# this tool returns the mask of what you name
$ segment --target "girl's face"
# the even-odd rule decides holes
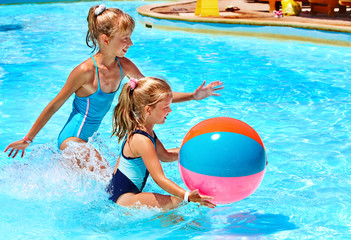
[[[114,37],[110,38],[109,45],[110,50],[115,56],[120,57],[124,57],[127,52],[129,48],[129,47],[133,45],[131,38],[132,31],[126,31],[128,32],[117,34]]]
[[[155,106],[151,109],[150,120],[153,121],[154,124],[164,124],[169,113],[172,111],[170,105],[172,101],[172,97],[170,96],[166,98],[155,104]]]

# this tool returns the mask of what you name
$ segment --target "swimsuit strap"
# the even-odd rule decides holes
[[[95,59],[94,60],[93,56],[90,57],[93,59],[95,66],[97,76],[98,84],[98,90],[100,90],[99,75],[97,65]]]
[[[123,79],[123,72],[122,67],[120,63],[120,62],[116,56],[116,59],[119,65],[121,72],[121,82]]]
[[[98,90],[100,90],[100,86],[99,75],[97,65],[95,60],[92,55],[91,57],[93,60],[95,67],[97,76],[98,84]],[[121,65],[120,62],[116,56],[116,59],[120,68],[121,74],[121,82],[123,79],[123,70]],[[119,87],[120,86],[118,86],[117,91]]]
[[[157,139],[157,137],[155,133],[156,132],[153,132],[155,136],[154,138],[146,132],[142,130],[138,129],[134,131],[133,134],[139,134],[143,135],[147,137],[155,144]]]
[[[153,132],[155,136],[154,138],[151,136],[146,132],[142,130],[138,129],[134,131],[133,134],[139,134],[143,135],[147,137],[152,141],[155,146],[156,149],[156,143],[157,137],[155,133],[156,132]],[[125,136],[125,138],[122,143],[121,150],[122,148],[121,152],[124,158],[128,159],[132,159],[134,158],[127,157],[123,155],[123,150],[127,140],[127,136]]]

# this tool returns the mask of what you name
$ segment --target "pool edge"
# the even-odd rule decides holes
[[[180,4],[187,4],[194,3],[194,1],[182,1],[167,3],[161,3],[145,5],[137,8],[137,13],[141,16],[141,20],[146,27],[167,28],[170,30],[180,30],[187,31],[187,28],[194,32],[211,32],[215,34],[216,30],[212,28],[205,29],[205,27],[199,28],[200,25],[208,25],[212,24],[232,26],[231,28],[225,29],[223,26],[222,29],[217,29],[218,33],[233,34],[229,32],[233,32],[237,35],[251,35],[246,31],[243,32],[233,31],[234,26],[246,27],[269,27],[277,29],[279,28],[289,28],[305,30],[315,30],[325,32],[332,34],[336,33],[347,34],[351,34],[351,26],[345,26],[325,24],[321,20],[321,24],[304,22],[302,23],[287,19],[284,22],[280,21],[265,19],[256,19],[242,18],[234,19],[207,17],[199,17],[194,15],[190,17],[174,15],[172,13],[166,14],[154,12],[153,9],[166,6],[171,7]],[[257,33],[261,36],[271,38],[279,38],[279,34],[283,38],[292,40],[305,41],[310,41],[324,44],[351,47],[351,35],[346,40],[338,39],[337,36],[331,39],[321,39],[321,36],[310,36],[306,37],[298,34],[291,33],[289,34],[281,33],[277,32]]]

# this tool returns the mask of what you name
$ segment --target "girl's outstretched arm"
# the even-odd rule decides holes
[[[33,140],[38,133],[45,125],[49,120],[60,108],[74,92],[82,86],[86,81],[91,73],[83,71],[78,67],[72,71],[65,84],[61,90],[55,98],[47,105],[39,116],[26,136],[26,139],[22,139],[14,142],[8,145],[4,151],[7,152],[10,148],[11,150],[8,156],[13,158],[17,155],[19,151],[22,151],[21,157],[23,157],[26,149],[29,145],[28,139]]]
[[[215,92],[222,89],[223,89],[223,83],[219,81],[216,81],[212,82],[206,86],[205,87],[206,81],[205,81],[192,93],[173,92],[173,98],[172,102],[174,103],[187,101],[194,100],[201,100],[208,97],[213,96],[219,96],[221,95]],[[144,77],[144,76],[138,68],[132,61],[125,57],[122,61],[123,68],[125,69],[127,77],[130,78],[134,78],[139,79]]]
[[[142,158],[145,164],[145,165],[154,181],[164,190],[173,195],[182,199],[183,199],[187,191],[182,188],[172,181],[166,177],[163,171],[162,166],[158,158],[157,153],[153,144],[150,140],[144,136],[133,136],[133,145],[138,147],[137,152]],[[203,205],[212,208],[216,205],[207,200],[212,199],[212,197],[200,195],[195,189],[194,191],[190,192],[189,197],[189,201],[197,202]]]
[[[206,81],[205,81],[192,93],[187,93],[173,92],[174,96],[173,97],[173,103],[194,100],[201,100],[210,96],[219,96],[221,95],[215,92],[222,89],[223,89],[223,83],[219,81],[216,81],[212,82],[206,86],[205,87]]]

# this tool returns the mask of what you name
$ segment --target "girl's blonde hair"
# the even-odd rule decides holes
[[[95,10],[99,7],[98,5],[90,8],[89,13],[87,18],[88,24],[88,31],[86,37],[86,43],[89,47],[93,48],[93,53],[97,49],[98,45],[98,38],[101,34],[105,34],[109,37],[113,37],[117,34],[122,34],[129,31],[132,32],[135,26],[135,23],[132,17],[118,8],[106,8],[103,12],[98,15],[95,15]]]
[[[119,142],[126,136],[131,137],[132,133],[145,122],[145,117],[144,106],[153,106],[164,99],[168,97],[172,97],[172,91],[170,86],[165,80],[157,78],[151,77],[147,77],[139,80],[136,87],[132,89],[130,84],[126,83],[123,87],[121,93],[119,97],[119,102],[114,109],[113,120],[113,131],[112,136],[114,135],[118,137]]]

